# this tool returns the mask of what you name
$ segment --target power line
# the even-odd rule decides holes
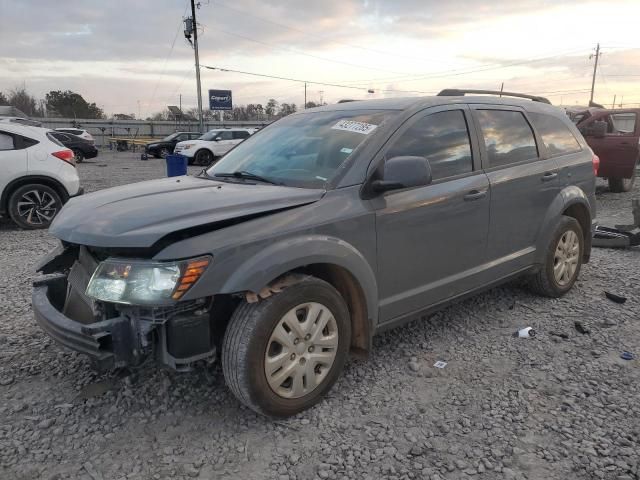
[[[263,74],[213,66],[202,65],[200,66],[208,69],[241,74],[261,77],[282,80],[319,85],[367,91],[370,93],[374,93],[370,89],[362,87],[317,81],[298,79],[273,75]],[[398,90],[384,89],[379,92],[393,92],[410,93],[433,94],[437,92],[429,92],[414,90]]]

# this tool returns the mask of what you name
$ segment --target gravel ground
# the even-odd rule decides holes
[[[563,299],[551,300],[533,296],[516,281],[451,307],[429,318],[377,336],[370,361],[352,361],[327,398],[314,408],[292,419],[274,422],[261,417],[241,406],[225,387],[219,366],[201,366],[191,373],[179,374],[148,366],[133,372],[120,372],[99,376],[93,373],[86,358],[58,347],[34,323],[29,302],[34,260],[56,244],[46,232],[19,231],[6,221],[0,223],[0,293],[0,479],[152,479],[171,478],[380,479],[640,479],[640,361],[623,361],[619,355],[624,349],[640,355],[640,250],[594,250],[591,263],[585,266],[576,287]],[[161,160],[140,161],[133,154],[106,154],[78,166],[87,191],[165,175]],[[630,222],[630,194],[612,194],[601,184],[599,188],[599,217],[610,224]],[[531,339],[512,338],[512,331],[530,325],[539,333]],[[629,297],[624,305],[615,304],[603,296],[604,289]],[[579,334],[573,322],[581,321],[591,334]],[[443,370],[432,367],[436,360],[449,362]]]

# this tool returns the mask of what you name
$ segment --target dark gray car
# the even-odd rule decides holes
[[[597,159],[563,111],[536,97],[525,100],[493,96],[465,96],[463,91],[446,91],[435,97],[351,102],[309,110],[278,121],[246,140],[201,175],[157,180],[100,191],[68,202],[49,230],[62,241],[60,247],[41,262],[39,270],[52,275],[34,283],[33,306],[37,322],[60,343],[90,356],[101,369],[137,364],[152,355],[161,363],[185,371],[196,361],[219,355],[227,384],[239,400],[256,411],[273,416],[290,416],[316,403],[334,384],[349,354],[367,356],[374,333],[407,322],[467,296],[520,275],[528,275],[535,291],[554,298],[570,290],[590,252]]]

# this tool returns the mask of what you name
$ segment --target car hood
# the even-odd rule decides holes
[[[50,233],[61,240],[77,244],[101,247],[126,248],[148,248],[167,235],[195,227],[213,230],[225,225],[229,221],[253,218],[257,215],[312,203],[322,198],[326,191],[261,184],[224,182],[189,176],[183,176],[149,181],[112,188],[74,198],[69,201],[54,220],[50,228]]]

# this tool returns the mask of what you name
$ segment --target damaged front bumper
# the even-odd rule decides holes
[[[35,319],[42,329],[61,345],[86,355],[92,359],[95,368],[100,371],[121,367],[138,365],[152,354],[158,363],[183,371],[190,369],[192,363],[215,355],[216,349],[211,326],[212,321],[207,300],[180,302],[173,307],[151,308],[124,307],[118,310],[118,306],[107,304],[98,305],[73,286],[75,282],[68,274],[56,274],[33,282],[32,302]],[[91,302],[90,309],[109,312],[108,316],[103,313],[100,317],[90,318],[78,313],[79,309],[88,307],[86,302]]]

